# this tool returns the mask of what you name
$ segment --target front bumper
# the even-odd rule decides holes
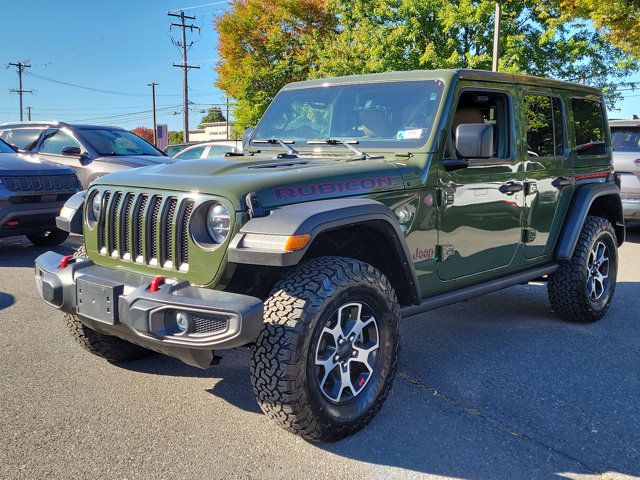
[[[41,232],[56,229],[56,216],[59,212],[62,205],[58,206],[35,209],[21,209],[17,208],[7,209],[0,207],[0,238],[22,235]]]
[[[238,347],[252,343],[257,339],[263,324],[263,306],[260,298],[191,286],[188,282],[166,282],[154,293],[149,288],[152,278],[95,265],[90,259],[77,259],[61,269],[60,264],[63,257],[53,252],[48,252],[35,259],[35,273],[37,290],[46,303],[64,312],[77,315],[86,326],[106,335],[112,335],[161,353],[176,357],[186,363],[201,368],[207,368],[214,359],[213,350]],[[185,332],[180,332],[175,323],[175,315],[179,312],[186,313],[189,319],[189,329]]]

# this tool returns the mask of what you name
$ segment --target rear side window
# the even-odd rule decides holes
[[[598,101],[580,98],[572,98],[572,106],[574,121],[575,139],[577,152],[579,156],[587,156],[603,154],[607,152],[605,132],[606,128],[604,110],[602,103]]]
[[[195,147],[189,150],[183,151],[174,157],[176,160],[180,160],[199,159],[204,152],[206,145],[201,147]]]
[[[42,131],[42,129],[27,128],[21,129],[6,130],[0,133],[0,136],[5,142],[10,144],[21,150],[30,150],[34,146]]]
[[[640,152],[640,127],[617,127],[611,128],[612,140],[612,145],[613,151],[626,152]]]
[[[524,99],[526,126],[527,150],[529,157],[540,157],[561,156],[564,152],[564,134],[562,104],[560,99],[556,97],[539,95],[526,95]]]

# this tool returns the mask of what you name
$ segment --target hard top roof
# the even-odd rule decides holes
[[[640,119],[618,119],[616,120],[610,120],[610,127],[640,127]]]
[[[118,126],[96,125],[78,124],[55,121],[27,121],[25,122],[9,122],[0,124],[0,129],[18,128],[33,127],[37,128],[58,127],[66,127],[79,130],[101,129],[122,130],[126,130]]]
[[[482,70],[463,69],[437,69],[433,70],[417,70],[355,75],[340,77],[310,80],[292,83],[285,86],[283,90],[306,88],[316,86],[326,86],[334,84],[359,83],[390,81],[443,80],[448,83],[452,82],[458,79],[486,81],[503,83],[518,84],[558,88],[584,92],[590,94],[601,95],[601,91],[596,88],[580,84],[534,76],[518,75]]]

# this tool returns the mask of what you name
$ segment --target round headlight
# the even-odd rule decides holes
[[[99,193],[93,196],[92,201],[92,213],[96,221],[99,220],[102,206],[102,195]]]
[[[206,227],[210,237],[211,237],[214,242],[219,244],[223,242],[229,234],[230,220],[229,212],[225,206],[217,202],[212,204],[207,213],[206,222]]]

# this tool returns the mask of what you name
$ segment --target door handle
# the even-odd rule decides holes
[[[521,183],[513,182],[509,182],[505,184],[504,184],[499,187],[499,191],[504,194],[511,195],[524,190],[524,185]]]
[[[572,185],[572,179],[568,177],[558,177],[552,181],[552,186],[559,189]]]

